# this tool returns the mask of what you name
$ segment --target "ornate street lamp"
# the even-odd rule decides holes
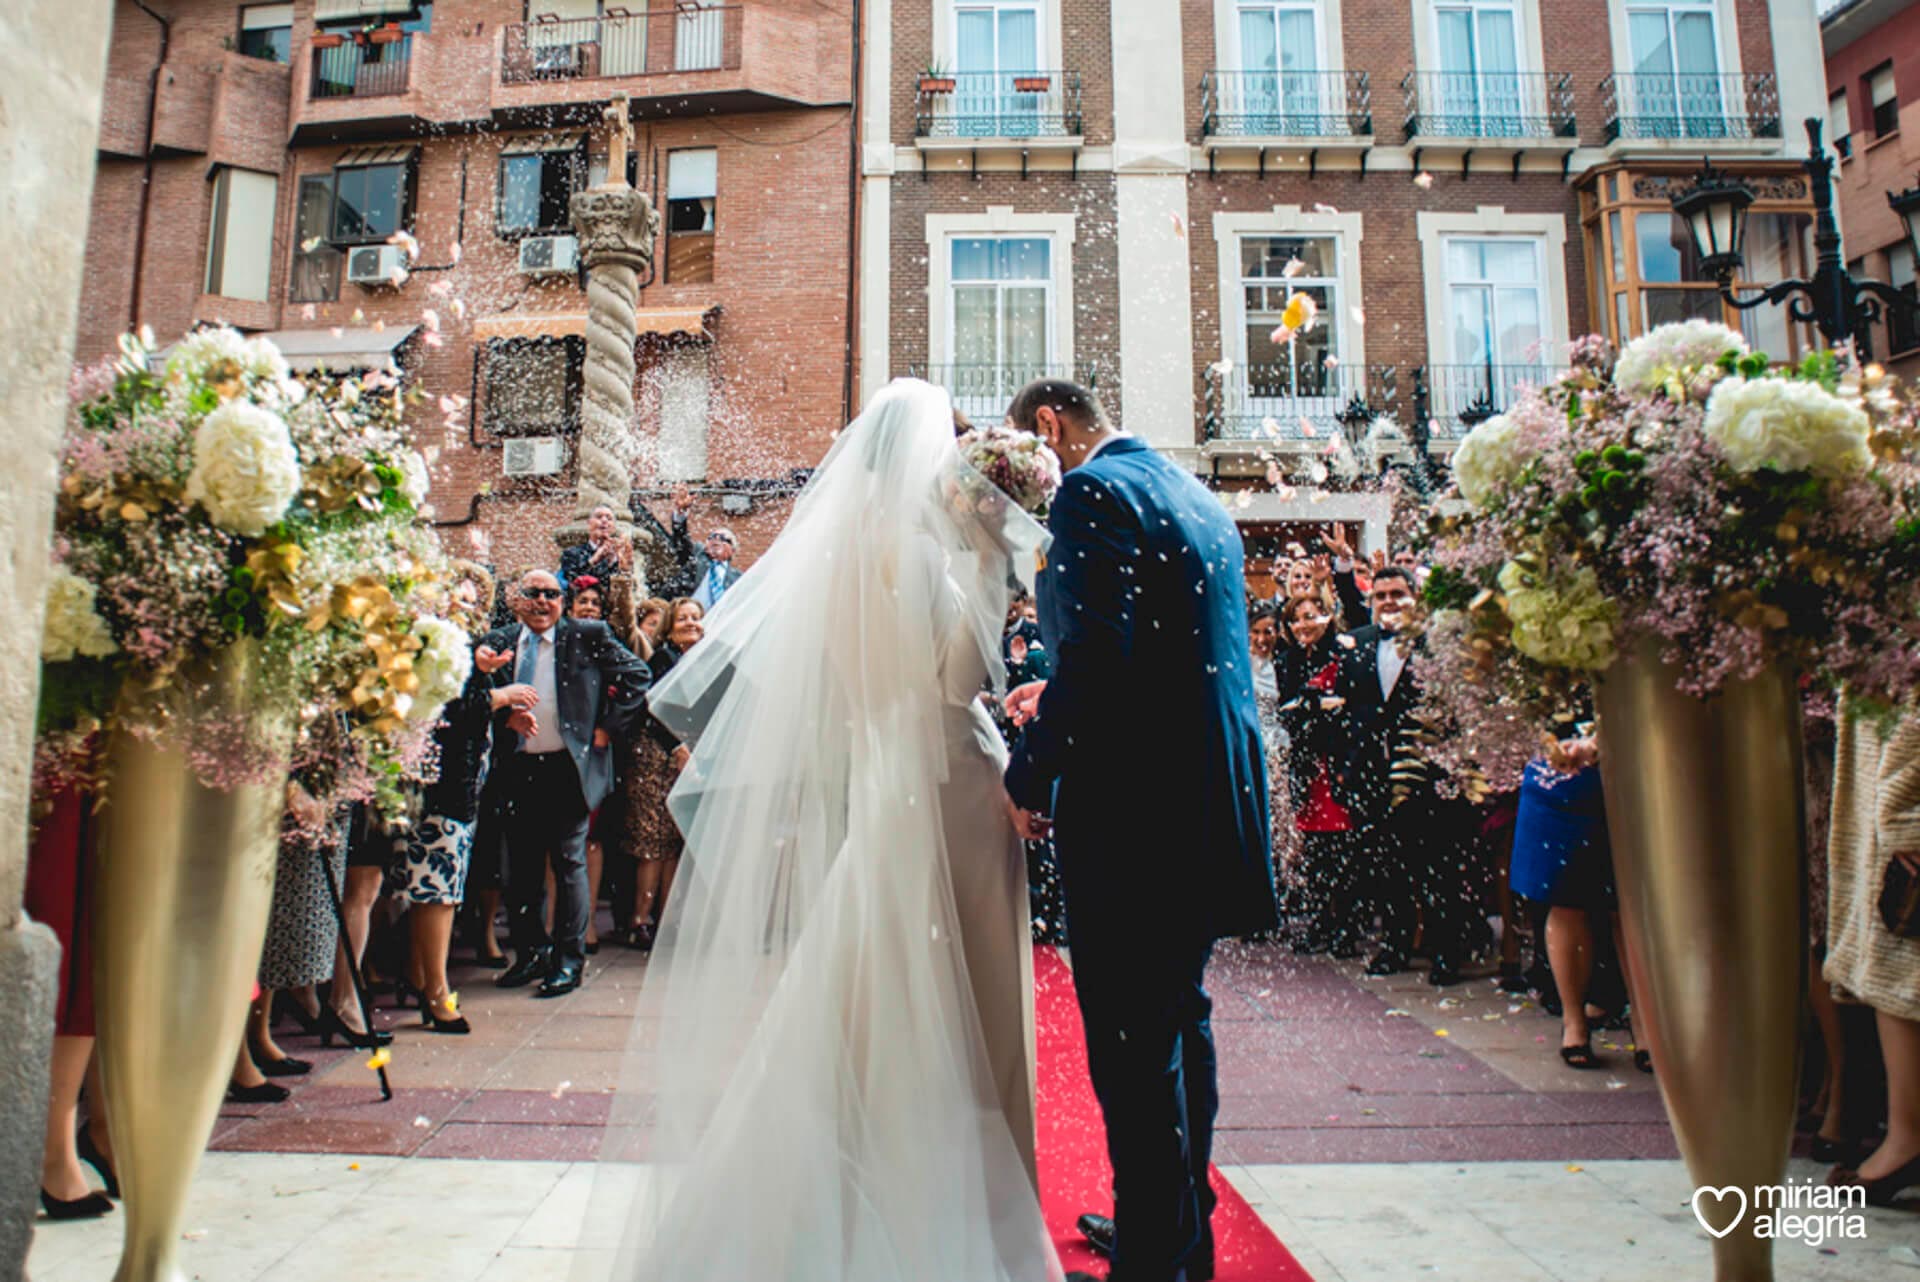
[[[1754,198],[1751,190],[1704,165],[1694,188],[1672,199],[1673,210],[1687,224],[1701,265],[1718,283],[1721,298],[1740,311],[1785,302],[1792,320],[1814,324],[1832,348],[1856,339],[1859,354],[1867,355],[1867,326],[1899,309],[1920,320],[1920,311],[1913,299],[1889,284],[1851,277],[1842,258],[1840,233],[1833,212],[1831,156],[1821,144],[1822,123],[1817,117],[1805,120],[1810,155],[1803,161],[1815,209],[1816,268],[1811,280],[1787,279],[1766,287],[1757,295],[1743,300],[1735,295],[1732,282],[1742,263],[1747,210]],[[1910,242],[1920,250],[1920,188],[1888,198],[1905,222]]]

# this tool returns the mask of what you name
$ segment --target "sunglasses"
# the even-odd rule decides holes
[[[563,591],[557,588],[539,587],[530,587],[521,589],[522,595],[528,599],[539,600],[557,600],[563,597]]]

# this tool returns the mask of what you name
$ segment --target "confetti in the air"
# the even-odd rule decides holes
[[[1282,271],[1283,278],[1291,278],[1298,275],[1305,270],[1305,264],[1303,260],[1296,256],[1289,259]]]
[[[1433,175],[1429,172],[1423,170],[1414,177],[1414,183],[1423,190],[1430,189],[1434,181]]]

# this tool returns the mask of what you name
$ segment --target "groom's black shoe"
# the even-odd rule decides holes
[[[531,949],[517,958],[515,964],[496,978],[496,986],[503,989],[511,989],[523,987],[537,980],[546,979],[552,968],[552,957],[549,949]]]
[[[1076,1227],[1092,1249],[1102,1257],[1112,1258],[1115,1238],[1115,1225],[1112,1218],[1094,1213],[1085,1213],[1076,1220]]]

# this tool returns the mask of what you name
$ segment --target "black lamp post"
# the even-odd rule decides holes
[[[1821,144],[1822,123],[1817,117],[1805,120],[1810,152],[1804,163],[1815,208],[1815,271],[1811,280],[1787,279],[1766,287],[1757,295],[1743,300],[1734,294],[1732,281],[1741,266],[1748,209],[1755,194],[1742,183],[1715,170],[1706,161],[1693,188],[1671,200],[1675,213],[1687,223],[1702,268],[1718,281],[1721,298],[1739,310],[1786,302],[1792,320],[1813,323],[1833,348],[1855,339],[1858,352],[1867,354],[1867,326],[1898,308],[1913,316],[1918,309],[1912,298],[1893,286],[1873,280],[1855,280],[1847,270],[1841,252],[1841,236],[1834,217],[1831,178],[1833,161]],[[1920,250],[1920,187],[1888,198],[1905,223],[1910,243]]]

